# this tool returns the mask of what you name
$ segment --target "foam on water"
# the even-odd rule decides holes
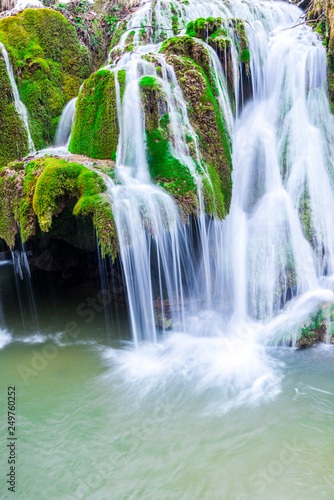
[[[158,391],[175,389],[182,394],[202,397],[204,406],[203,411],[207,411],[212,404],[215,410],[224,413],[242,405],[254,405],[272,400],[280,393],[283,374],[283,364],[272,358],[267,348],[254,343],[252,338],[239,342],[231,332],[224,337],[216,338],[203,338],[185,334],[172,334],[159,343],[143,343],[136,349],[130,347],[122,350],[108,349],[102,352],[102,356],[111,369],[106,376],[122,386],[123,390],[130,393],[134,391],[138,400]]]
[[[332,145],[334,141],[334,120],[330,112],[326,83],[326,51],[317,35],[306,25],[292,28],[298,21],[302,11],[288,3],[235,0],[227,3],[216,0],[190,0],[186,3],[158,0],[144,3],[129,17],[127,29],[114,51],[121,50],[112,67],[113,55],[107,68],[115,78],[117,117],[120,130],[115,170],[117,181],[103,174],[116,225],[135,350],[132,346],[118,352],[111,350],[104,354],[112,364],[112,376],[137,389],[138,398],[170,382],[200,395],[215,390],[224,410],[243,404],[252,404],[270,399],[279,393],[282,377],[280,366],[271,356],[263,344],[280,342],[288,333],[297,331],[304,320],[324,302],[333,302],[334,250],[334,192]],[[245,104],[242,83],[242,69],[237,53],[238,40],[233,40],[232,60],[234,83],[235,118],[223,66],[212,49],[208,48],[208,59],[217,84],[217,101],[225,121],[228,139],[233,145],[233,193],[230,213],[225,221],[211,220],[205,215],[201,181],[208,177],[208,168],[200,154],[200,141],[188,115],[188,106],[172,66],[160,52],[162,32],[172,36],[174,2],[184,23],[202,17],[221,17],[228,28],[232,18],[243,18],[249,44],[252,96]],[[156,77],[164,97],[161,112],[169,115],[169,147],[173,155],[191,174],[196,185],[199,204],[198,215],[192,227],[183,223],[174,199],[151,179],[147,158],[144,114],[140,83],[143,76]],[[75,107],[73,100],[64,109],[58,135],[60,150],[66,155]],[[150,25],[154,16],[155,28],[142,46],[138,26]],[[121,54],[132,27],[135,31],[132,51]],[[121,97],[118,71],[125,71],[125,86]],[[157,328],[156,315],[157,309],[163,318],[161,331]],[[309,220],[305,221],[302,208],[308,202]],[[38,336],[30,338],[30,343],[49,340]],[[24,109],[20,108],[24,123],[29,125]],[[193,147],[191,152],[186,138],[190,136]],[[175,330],[167,335],[168,323]]]
[[[8,344],[12,341],[12,337],[10,333],[7,331],[3,329],[0,329],[0,349],[2,349]]]

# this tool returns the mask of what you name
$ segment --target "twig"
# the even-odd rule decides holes
[[[295,28],[296,27],[306,24],[318,22],[320,18],[324,16],[324,13],[323,13],[315,20],[307,20],[303,22],[298,24],[291,27],[286,28],[281,31],[283,31]]]
[[[127,29],[122,32],[124,33],[131,30],[136,29],[150,28],[153,30],[170,31],[174,31],[172,28],[166,28],[154,27],[150,25],[143,25],[143,26],[127,28]],[[184,28],[176,30],[174,30],[178,32],[181,32]]]

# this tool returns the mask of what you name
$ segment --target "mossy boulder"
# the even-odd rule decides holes
[[[229,210],[232,192],[232,163],[230,147],[227,133],[213,89],[208,77],[202,67],[191,58],[172,54],[172,45],[167,42],[163,49],[167,54],[166,61],[173,66],[179,83],[188,105],[188,113],[191,124],[198,136],[201,154],[207,167],[210,180],[204,177],[204,192],[205,208],[208,214],[216,214],[223,219]]]
[[[0,235],[10,247],[14,247],[16,234],[19,224],[23,242],[40,233],[46,233],[52,230],[55,219],[68,205],[73,206],[73,212],[74,216],[90,217],[97,233],[103,255],[109,254],[115,257],[117,252],[117,235],[111,206],[109,198],[105,195],[106,187],[102,177],[81,164],[54,158],[34,159],[27,164],[15,162],[0,170]]]
[[[216,42],[220,39],[235,37],[237,43],[236,43],[241,62],[248,62],[250,57],[249,48],[245,27],[244,21],[236,18],[225,19],[219,18],[198,18],[197,20],[189,22],[187,26],[186,33],[189,36],[199,38],[208,43],[214,47]]]
[[[230,90],[233,91],[234,83],[232,56],[232,42],[235,47],[238,56],[242,72],[241,76],[243,80],[249,76],[250,68],[250,55],[249,46],[244,23],[241,19],[206,18],[208,19],[200,18],[187,24],[186,35],[201,39],[213,48],[216,52],[226,73],[227,78]]]
[[[177,55],[185,57],[190,58],[198,65],[200,66],[209,80],[211,85],[215,86],[213,75],[210,66],[210,58],[205,45],[197,41],[193,38],[189,36],[180,36],[169,39],[163,43],[161,51],[166,55]]]
[[[114,158],[116,153],[119,135],[119,130],[116,101],[116,97],[115,74],[108,70],[100,70],[92,75],[85,81],[76,103],[76,114],[69,149],[72,153],[79,154],[84,154],[93,158],[102,159],[107,159]]]
[[[14,162],[5,167],[0,168],[0,237],[5,240],[9,247],[13,248],[15,244],[15,237],[18,232],[18,227],[20,206],[20,202],[23,196],[23,190],[25,173],[24,164],[23,162]]]
[[[26,155],[29,151],[27,133],[21,118],[17,112],[15,107],[14,98],[10,82],[7,73],[5,62],[1,55],[1,50],[0,52],[0,166],[4,166],[11,161]]]
[[[36,148],[41,149],[53,143],[58,120],[65,104],[79,93],[79,88],[81,84],[90,74],[88,49],[79,42],[75,29],[60,13],[49,9],[27,9],[20,13],[0,20],[0,40],[6,48],[14,70],[20,96],[22,101],[28,109],[30,130]]]
[[[141,94],[145,117],[146,141],[147,160],[150,173],[152,180],[162,187],[173,196],[179,207],[183,219],[187,222],[189,215],[197,213],[199,207],[197,193],[197,185],[187,166],[182,164],[174,155],[171,147],[170,136],[168,127],[169,121],[168,107],[159,81],[153,77],[143,77],[140,83]]]

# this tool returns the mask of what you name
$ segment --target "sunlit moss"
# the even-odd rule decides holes
[[[21,99],[28,109],[31,135],[37,149],[44,148],[53,142],[58,119],[66,103],[78,94],[80,85],[90,74],[87,49],[81,46],[74,27],[58,12],[48,9],[26,9],[21,13],[0,20],[0,41],[5,45],[12,63]]]
[[[115,74],[107,70],[101,70],[92,75],[85,82],[78,98],[76,105],[76,114],[69,149],[72,153],[84,154],[93,158],[106,159],[114,158],[117,149],[119,130],[117,112],[116,97]]]

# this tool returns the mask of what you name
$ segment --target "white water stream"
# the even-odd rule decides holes
[[[75,117],[75,110],[76,102],[77,98],[74,98],[68,102],[64,108],[59,121],[56,132],[55,147],[67,146],[65,147],[68,148],[70,141],[72,129]]]
[[[224,71],[213,49],[209,49],[212,70],[219,85],[219,103],[227,128],[233,136],[233,195],[230,213],[225,221],[208,221],[200,209],[197,227],[200,244],[198,251],[194,251],[191,230],[181,224],[174,201],[150,182],[145,153],[144,119],[140,97],[139,82],[142,76],[151,75],[161,80],[172,124],[172,152],[194,175],[201,201],[201,184],[182,134],[183,129],[197,139],[187,116],[186,104],[172,68],[167,65],[159,51],[160,45],[142,45],[136,28],[150,22],[153,7],[148,1],[132,15],[127,27],[135,30],[133,53],[123,55],[113,70],[126,69],[126,86],[123,102],[118,101],[118,114],[121,133],[117,157],[117,174],[122,184],[116,186],[110,180],[110,191],[120,242],[120,247],[135,340],[157,338],[153,309],[163,310],[164,305],[170,306],[175,331],[193,332],[195,323],[199,334],[207,330],[208,316],[216,322],[215,334],[223,335],[246,322],[260,335],[271,330],[267,323],[279,314],[285,329],[298,328],[295,315],[290,316],[291,324],[286,324],[286,312],[280,315],[279,311],[293,296],[303,309],[297,317],[300,323],[325,300],[334,301],[332,290],[324,290],[322,277],[326,276],[326,287],[331,288],[334,252],[334,219],[327,214],[333,213],[333,155],[330,146],[333,142],[334,126],[326,91],[326,52],[316,34],[306,25],[295,27],[302,13],[297,7],[281,2],[240,2],[190,1],[185,4],[158,1],[154,5],[155,26],[152,36],[154,40],[164,31],[171,37],[172,7],[179,15],[180,30],[188,21],[203,17],[223,17],[228,28],[230,18],[244,19],[251,56],[251,78],[253,95],[237,116],[232,130],[232,114]],[[235,49],[232,53],[236,110],[243,98],[237,54]],[[157,76],[154,64],[147,61],[141,54],[154,53],[163,69],[162,79]],[[304,214],[300,204],[308,202],[308,227],[302,225]],[[128,31],[121,38],[118,48],[124,49]],[[153,277],[152,264],[155,260],[158,277]],[[312,234],[307,241],[304,233],[308,230]],[[159,291],[153,290],[158,282]]]
[[[185,101],[174,72],[159,52],[159,44],[135,46],[134,54],[126,53],[111,70],[115,75],[120,133],[115,179],[106,178],[119,237],[122,266],[127,289],[132,343],[127,322],[115,320],[123,311],[118,303],[111,313],[111,331],[106,331],[103,310],[88,308],[86,289],[60,287],[55,297],[44,281],[40,300],[39,329],[30,325],[29,316],[24,336],[17,311],[27,309],[24,303],[18,307],[11,267],[2,264],[1,289],[8,330],[0,330],[1,367],[10,384],[20,384],[18,408],[21,434],[19,488],[27,498],[126,498],[147,499],[310,500],[333,497],[333,346],[321,345],[307,351],[270,347],[290,333],[294,336],[307,317],[325,303],[334,302],[333,152],[334,124],[327,97],[325,48],[307,25],[296,27],[301,10],[285,2],[188,0],[187,4],[172,0],[185,22],[201,17],[245,18],[251,57],[252,98],[244,104],[238,81],[238,61],[234,59],[235,101],[242,103],[233,121],[224,72],[219,60],[210,49],[211,66],[219,83],[219,104],[233,143],[233,195],[230,213],[225,221],[211,220],[200,210],[195,224],[185,225],[171,196],[150,181],[145,148],[145,124],[139,84],[143,75],[157,77],[163,90],[171,122],[171,151],[193,173],[201,200],[200,176],[194,166],[201,152],[191,157],[185,137],[190,135],[197,144]],[[172,27],[171,1],[157,0],[154,15],[161,32]],[[132,16],[132,28],[148,21],[151,3],[147,3]],[[108,290],[107,262],[99,258],[102,289]],[[117,75],[120,69],[126,69],[126,87],[122,100]],[[161,73],[144,55],[151,52],[160,59]],[[76,335],[67,334],[67,323],[78,328]],[[3,414],[9,403],[3,391]],[[36,454],[36,428],[39,434],[39,450]],[[157,311],[162,325],[156,327]]]
[[[328,214],[333,212],[333,153],[334,125],[328,101],[326,85],[326,53],[318,36],[306,25],[295,27],[302,13],[297,7],[281,2],[240,2],[190,1],[186,4],[172,3],[179,14],[180,29],[199,17],[223,17],[229,30],[231,17],[244,19],[250,51],[252,98],[244,104],[236,46],[232,52],[236,117],[234,121],[224,70],[215,52],[208,47],[211,68],[217,84],[219,105],[233,146],[233,194],[230,212],[225,221],[211,220],[204,213],[200,177],[208,175],[202,160],[196,134],[189,121],[187,105],[173,69],[159,52],[161,45],[157,38],[164,32],[171,37],[172,19],[171,3],[158,0],[153,7],[148,1],[134,13],[127,26],[138,33],[138,28],[153,19],[152,38],[155,43],[142,43],[139,36],[134,36],[132,53],[125,52],[115,66],[107,66],[115,75],[118,117],[120,131],[116,167],[117,182],[107,177],[108,190],[118,232],[123,272],[126,284],[133,338],[137,346],[143,339],[156,342],[171,326],[175,333],[191,334],[195,339],[202,336],[227,337],[226,346],[232,343],[280,340],[288,332],[295,334],[303,322],[324,302],[333,302],[334,244],[334,221]],[[198,187],[199,213],[194,225],[183,225],[175,201],[164,190],[151,182],[146,155],[145,120],[139,82],[143,76],[154,76],[162,88],[170,121],[170,145],[172,153],[191,173]],[[72,100],[63,111],[57,134],[57,144],[67,144],[76,103]],[[126,85],[122,100],[117,75],[120,69],[126,70]],[[118,48],[124,48],[129,31],[121,37]],[[186,136],[190,137],[195,147],[191,157]],[[153,59],[148,54],[152,55],[162,69],[158,73]],[[200,176],[195,163],[203,165]]]
[[[9,59],[7,51],[4,45],[0,41],[0,47],[3,57],[5,61],[7,72],[11,85],[14,97],[15,107],[18,113],[22,120],[27,133],[29,150],[32,153],[35,149],[34,144],[30,133],[28,119],[28,115],[27,110],[20,98],[17,86],[15,80],[12,66]]]

